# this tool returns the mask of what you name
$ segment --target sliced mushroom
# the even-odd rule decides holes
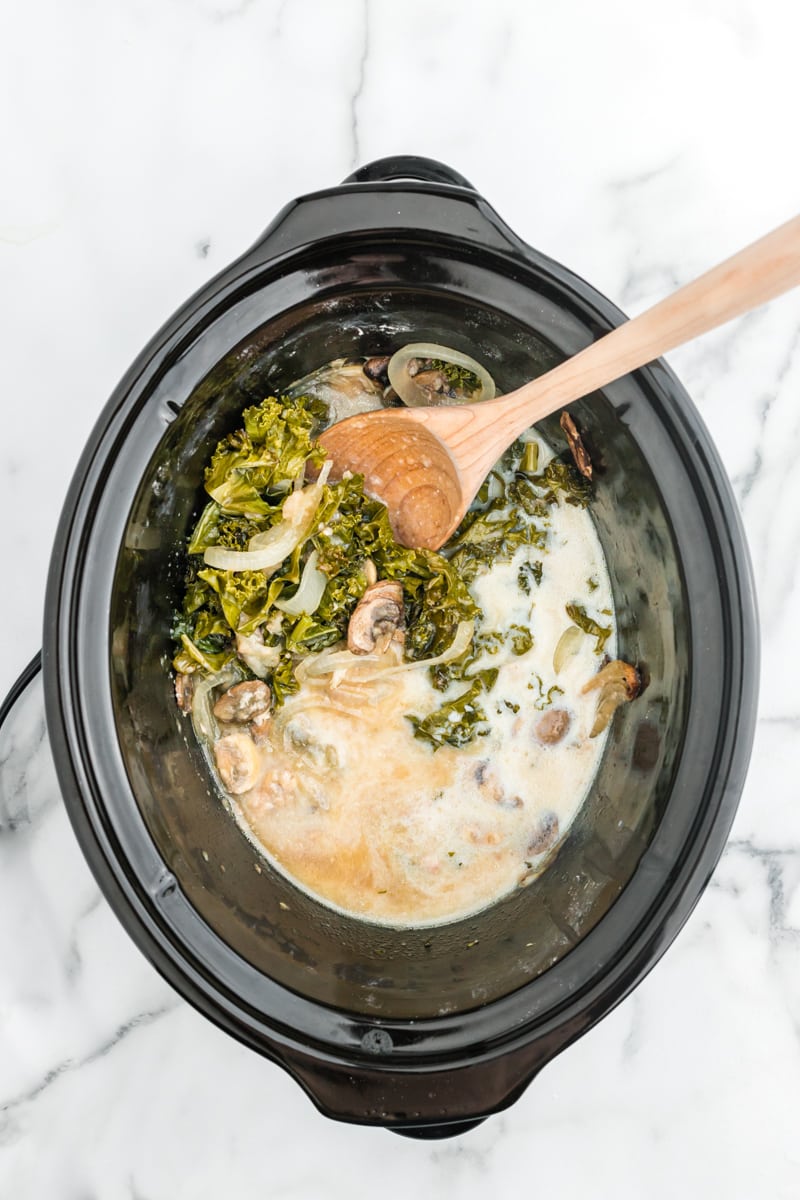
[[[387,370],[390,356],[385,356],[371,357],[364,363],[363,370],[369,379],[380,382],[385,385],[388,383],[388,377]]]
[[[194,693],[194,679],[192,675],[181,673],[177,673],[174,686],[176,699],[180,712],[187,713],[191,712]]]
[[[571,724],[571,716],[565,709],[549,709],[536,722],[533,732],[540,743],[550,746],[562,741],[568,731]]]
[[[385,652],[392,640],[401,638],[404,619],[402,585],[397,581],[381,580],[367,587],[349,621],[347,640],[348,648],[353,654],[368,654],[379,648]]]
[[[481,789],[485,799],[489,800],[501,807],[507,809],[516,809],[524,806],[524,802],[520,796],[507,793],[500,782],[491,770],[487,761],[483,759],[474,769],[473,776]]]
[[[432,405],[439,403],[442,397],[446,395],[448,391],[447,379],[442,372],[437,370],[412,371],[409,363],[409,374],[413,374],[415,384],[428,399]]]
[[[271,705],[271,693],[269,687],[258,679],[236,684],[223,694],[217,701],[213,709],[214,716],[219,720],[225,722],[247,723],[260,716],[269,712]]]
[[[222,782],[227,791],[233,795],[240,795],[250,790],[257,781],[260,766],[258,752],[251,738],[243,733],[233,733],[220,738],[214,745],[215,762]]]
[[[547,810],[541,815],[533,832],[527,848],[528,854],[535,855],[541,854],[552,848],[558,839],[559,833],[559,822],[556,813]]]
[[[258,715],[250,722],[249,727],[251,735],[256,745],[265,745],[269,740],[269,736],[272,723],[272,719],[269,713],[265,712]]]
[[[592,463],[573,418],[565,409],[561,415],[559,423],[566,436],[573,458],[578,469],[584,477],[591,480],[593,476],[593,470]]]

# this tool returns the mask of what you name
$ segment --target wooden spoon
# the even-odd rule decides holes
[[[382,410],[351,417],[328,428],[319,439],[332,461],[332,479],[347,471],[364,475],[366,491],[386,503],[394,536],[404,546],[437,549],[453,534],[495,461],[525,429],[567,404],[588,394],[669,351],[800,284],[800,219],[799,215],[615,330],[554,369],[501,398],[469,405]]]

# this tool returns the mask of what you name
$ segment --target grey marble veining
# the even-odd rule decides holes
[[[170,311],[241,252],[291,197],[338,182],[359,164],[394,152],[438,156],[472,179],[521,236],[590,280],[632,313],[793,214],[800,191],[795,122],[800,11],[786,0],[566,3],[345,0],[127,0],[121,6],[34,0],[4,13],[0,43],[0,108],[6,175],[0,199],[0,299],[4,432],[0,442],[0,695],[39,645],[45,577],[60,504],[90,428],[117,379]],[[795,1200],[800,1192],[800,840],[797,615],[800,610],[800,294],[794,294],[668,356],[711,429],[740,503],[758,585],[763,644],[760,716],[751,769],[728,847],[708,888],[675,945],[630,998],[548,1067],[513,1108],[452,1144],[424,1145],[323,1120],[289,1077],[219,1032],[178,997],[137,951],[109,909],[82,858],[59,797],[44,732],[39,684],[0,736],[0,1192],[17,1200],[205,1200],[215,1196],[289,1198],[450,1195],[468,1200],[535,1189],[570,1200],[592,1194],[627,1200]]]

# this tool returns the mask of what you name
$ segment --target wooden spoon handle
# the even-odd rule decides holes
[[[505,446],[529,426],[567,404],[615,380],[672,349],[756,307],[800,284],[800,220],[797,216],[610,333],[553,370],[504,397],[484,405],[497,407],[490,437]]]

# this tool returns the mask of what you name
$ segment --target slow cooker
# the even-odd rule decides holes
[[[64,802],[90,867],[124,927],[166,980],[212,1021],[292,1074],[323,1114],[426,1138],[458,1133],[512,1103],[550,1060],[610,1011],[657,962],[691,912],[719,859],[742,788],[753,736],[758,656],[754,593],[745,542],[730,487],[713,444],[685,390],[660,360],[573,406],[597,467],[596,496],[591,509],[610,569],[623,659],[639,664],[647,686],[640,699],[618,711],[590,796],[552,866],[534,883],[471,918],[425,929],[392,929],[348,918],[312,900],[259,858],[224,806],[172,694],[170,626],[183,583],[185,538],[202,505],[202,469],[218,438],[235,426],[241,410],[333,357],[390,353],[408,341],[433,341],[462,349],[485,363],[503,392],[560,362],[624,320],[623,314],[585,281],[521,241],[466,179],[439,162],[409,157],[379,160],[330,188],[290,202],[249,250],[183,305],[142,351],[110,398],[85,448],[64,505],[49,574],[42,659],[48,732]],[[559,423],[552,417],[539,431],[556,444]]]

